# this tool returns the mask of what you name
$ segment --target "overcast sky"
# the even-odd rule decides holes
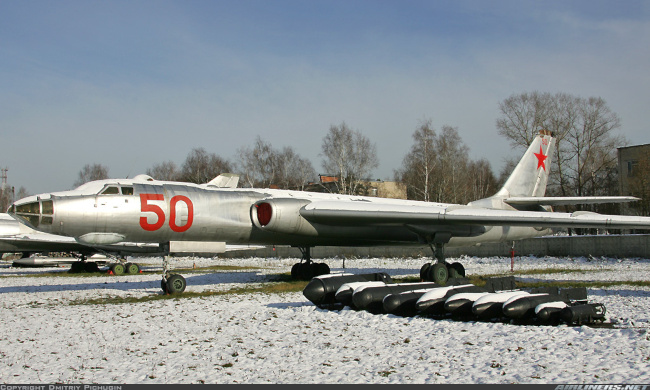
[[[422,121],[430,119],[437,130],[444,125],[456,126],[473,159],[487,158],[497,174],[505,157],[518,155],[497,132],[498,104],[510,95],[535,91],[601,97],[623,119],[620,131],[632,145],[650,143],[649,113],[650,109],[650,1],[413,1],[409,0],[185,1],[0,1],[0,167],[7,167],[10,185],[23,186],[32,194],[71,188],[84,164],[100,163],[109,167],[111,177],[132,177],[167,159],[180,165],[192,148],[199,147],[233,161],[238,148],[252,144],[257,134],[277,148],[289,146],[311,160],[317,172],[321,173],[321,143],[330,126],[343,122],[376,142],[380,165],[373,178],[390,179],[412,144],[411,135]]]

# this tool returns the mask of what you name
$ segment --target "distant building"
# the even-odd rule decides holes
[[[407,199],[406,186],[403,182],[376,180],[378,181],[372,181],[364,182],[366,189],[367,189],[366,194],[368,196],[372,196],[384,198],[403,199]]]
[[[625,214],[650,215],[650,144],[640,145],[618,148],[618,161],[620,194],[624,196],[635,196],[641,198],[641,201],[629,203],[624,205],[623,212]]]
[[[378,180],[376,181],[361,181],[359,184],[360,195],[385,198],[402,199],[407,199],[405,184],[400,182]],[[339,177],[334,175],[319,175],[319,183],[310,183],[305,189],[306,191],[319,192],[329,192],[334,193],[338,192],[338,187]]]

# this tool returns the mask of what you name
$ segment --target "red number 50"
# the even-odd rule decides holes
[[[171,198],[170,203],[170,219],[169,224],[171,229],[176,232],[185,232],[190,228],[193,222],[193,205],[191,201],[187,196],[178,195]],[[166,218],[163,210],[160,206],[153,204],[149,204],[148,201],[164,201],[164,196],[161,194],[140,194],[142,212],[153,212],[158,217],[155,223],[149,223],[146,216],[140,217],[140,225],[144,230],[153,231],[160,229],[164,224]],[[188,218],[186,224],[181,226],[176,224],[176,204],[180,201],[185,203],[188,209]]]

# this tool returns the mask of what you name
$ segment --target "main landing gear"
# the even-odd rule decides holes
[[[108,264],[108,275],[134,275],[141,272],[140,266],[136,263],[127,262],[125,258],[120,258],[107,254],[107,256],[113,257],[116,261],[116,262]],[[100,272],[100,269],[96,261],[87,261],[87,256],[83,254],[79,254],[75,256],[80,260],[71,264],[70,273],[93,273]]]
[[[176,274],[172,274],[170,271],[169,260],[169,256],[163,256],[163,276],[161,282],[161,288],[164,294],[168,295],[175,294],[179,294],[185,291],[187,283],[185,279],[182,275]]]
[[[435,244],[430,246],[436,259],[436,263],[427,263],[422,266],[420,272],[421,281],[431,281],[442,285],[446,284],[449,278],[456,278],[465,277],[465,270],[462,264],[457,262],[451,263],[446,262],[444,254],[444,245],[440,243]]]
[[[292,266],[291,273],[292,278],[298,280],[311,280],[313,277],[330,273],[330,269],[328,265],[324,263],[316,263],[312,262],[310,253],[311,247],[299,247],[302,254],[302,258],[300,263],[297,263]]]
[[[125,262],[121,261],[123,262],[113,263],[109,264],[109,268],[108,273],[111,275],[121,275],[125,274],[132,275],[137,274],[141,272],[140,266],[135,263]]]

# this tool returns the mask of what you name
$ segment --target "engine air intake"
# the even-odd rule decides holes
[[[273,214],[272,207],[269,203],[260,203],[255,205],[257,212],[257,217],[258,221],[261,226],[265,226],[269,224],[271,220]]]

